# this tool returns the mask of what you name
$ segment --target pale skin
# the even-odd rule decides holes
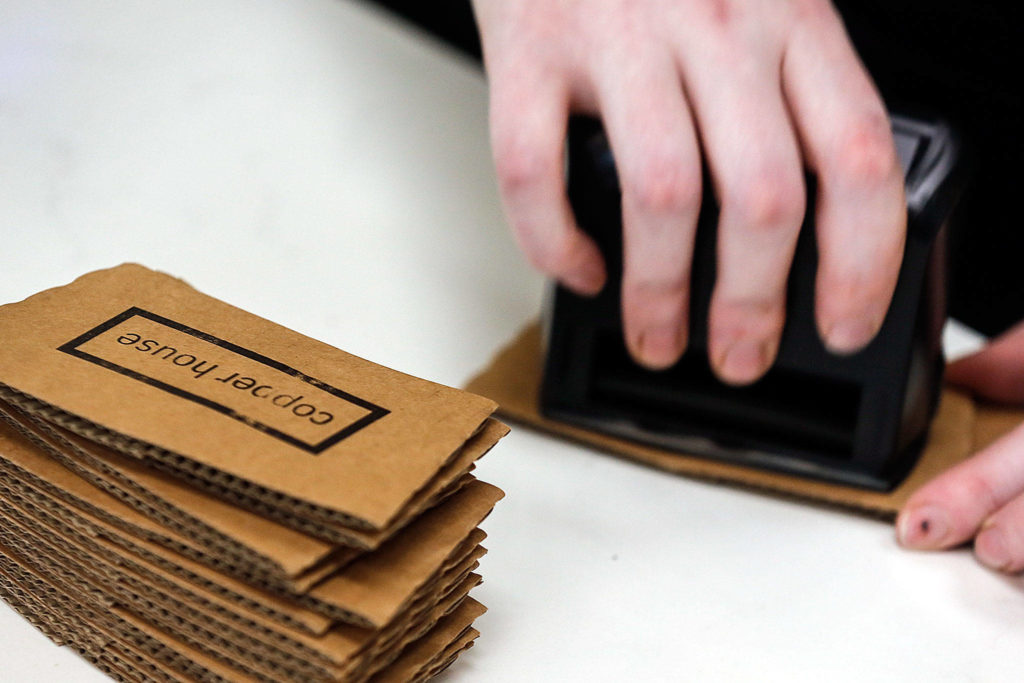
[[[1014,574],[1024,571],[1024,424],[964,462],[952,468],[918,490],[906,504],[897,521],[897,537],[904,546],[917,549],[943,549],[957,546],[973,540],[975,555],[983,564],[997,570]],[[1024,323],[1020,323],[978,353],[953,363],[947,370],[948,379],[980,397],[1003,404],[1024,405]]]
[[[702,195],[702,163],[707,165],[720,211],[717,279],[709,319],[709,360],[723,381],[745,385],[761,377],[774,361],[784,320],[786,282],[806,205],[805,168],[817,175],[816,220],[819,254],[815,314],[821,340],[836,354],[857,352],[875,336],[888,309],[903,253],[906,212],[901,172],[884,106],[829,0],[473,0],[490,84],[492,145],[504,208],[520,246],[532,265],[580,294],[596,294],[607,278],[600,252],[575,223],[564,192],[564,137],[570,112],[600,116],[611,141],[623,192],[624,259],[622,310],[626,345],[637,361],[655,370],[671,366],[685,351],[693,238]],[[1012,562],[986,562],[1012,572],[1024,566],[1024,438],[1024,431],[931,483],[909,502],[898,523],[900,541],[910,547],[949,547],[978,535],[977,551],[982,558],[992,528],[1007,529],[1005,547],[1016,553]],[[985,379],[966,370],[974,360],[953,367],[952,376],[984,394]],[[1018,367],[1024,368],[1024,335],[1016,342]],[[979,476],[985,481],[985,496],[971,496]],[[933,520],[921,525],[922,504],[928,504]],[[947,534],[936,533],[945,518]]]

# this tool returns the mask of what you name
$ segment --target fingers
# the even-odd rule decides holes
[[[953,383],[968,389],[980,396],[990,400],[1008,403],[1024,403],[1024,323],[1020,323],[978,352],[952,363],[947,369],[946,377]]]
[[[721,207],[717,281],[711,304],[709,347],[712,364],[721,379],[741,385],[758,379],[774,361],[783,324],[788,274],[805,206],[801,148],[820,178],[818,210],[820,259],[815,313],[823,338],[831,349],[850,353],[867,343],[882,323],[902,260],[905,215],[901,176],[885,112],[827,0],[730,6],[722,3],[682,4],[652,12],[647,5],[608,3],[586,10],[575,4],[496,4],[477,2],[491,87],[493,145],[504,205],[519,242],[533,264],[581,293],[594,293],[602,287],[606,272],[597,247],[575,226],[562,179],[562,144],[569,105],[583,103],[598,107],[610,132],[623,187],[624,254],[623,313],[628,345],[636,358],[651,368],[671,365],[684,349],[693,230],[700,200],[698,145],[686,101],[692,106]],[[570,41],[552,41],[550,26],[561,26]],[[658,50],[674,50],[672,62],[659,61]],[[516,21],[497,22],[491,14],[511,13]]]
[[[602,115],[616,159],[622,193],[624,255],[623,259],[622,310],[626,342],[633,356],[644,365],[658,370],[676,363],[686,346],[690,275],[695,229],[701,198],[701,169],[698,142],[671,56],[638,55],[634,52],[619,69],[605,71],[606,76],[599,87]]]
[[[742,385],[758,379],[774,362],[785,317],[785,300],[788,275],[806,203],[801,158],[779,85],[780,49],[757,42],[764,32],[740,25],[723,27],[702,40],[687,42],[680,60],[695,111],[721,209],[718,231],[718,267],[709,320],[709,356],[716,373],[725,381]]]
[[[902,545],[916,549],[943,549],[962,544],[978,534],[978,553],[990,553],[990,559],[996,555],[997,537],[1001,540],[1007,552],[1018,553],[1013,556],[1013,567],[1024,560],[1024,503],[1017,500],[1024,491],[1024,427],[1019,427],[974,456],[947,471],[918,490],[905,505],[897,521],[897,538]]]
[[[1024,493],[1012,500],[983,522],[981,530],[975,539],[974,546],[975,555],[984,564],[995,570],[1011,573],[1024,572]]]
[[[873,338],[883,322],[897,279],[905,241],[906,213],[901,166],[896,155],[889,122],[880,99],[847,39],[842,25],[828,3],[812,1],[801,4],[804,10],[791,35],[783,62],[783,84],[803,145],[805,155],[819,182],[816,213],[819,263],[816,287],[816,318],[824,343],[834,352],[847,353],[859,350]]]
[[[566,197],[563,173],[563,152],[569,106],[568,90],[563,80],[554,73],[537,68],[527,69],[514,66],[507,69],[495,66],[491,68],[491,123],[492,145],[503,204],[510,224],[522,249],[533,266],[581,294],[596,294],[603,286],[606,276],[602,256],[592,240],[577,227]]]

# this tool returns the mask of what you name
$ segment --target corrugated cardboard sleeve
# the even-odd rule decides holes
[[[489,366],[468,383],[467,390],[498,401],[500,414],[511,420],[666,470],[697,478],[755,489],[892,519],[913,492],[932,477],[954,465],[1024,420],[1024,411],[980,404],[952,389],[945,390],[923,455],[905,480],[891,492],[880,493],[713,461],[641,444],[572,426],[542,417],[538,407],[543,358],[540,325],[531,324],[495,355]]]
[[[222,487],[224,496],[236,492],[298,515],[372,531],[388,528],[406,505],[479,429],[495,408],[492,401],[379,366],[202,294],[178,279],[135,265],[124,265],[82,276],[67,286],[50,289],[0,309],[0,396],[20,409],[134,457],[157,461],[179,474]]]

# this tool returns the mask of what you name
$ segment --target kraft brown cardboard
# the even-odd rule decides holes
[[[474,627],[467,628],[453,641],[445,649],[435,660],[421,670],[413,680],[413,683],[419,683],[430,680],[444,672],[448,668],[467,650],[471,648],[480,634]]]
[[[160,663],[188,675],[195,675],[217,666],[215,657],[200,650],[188,651],[178,646],[184,642],[159,629],[133,613],[120,607],[110,606],[101,611],[91,608],[88,602],[78,597],[79,584],[73,577],[50,574],[41,568],[36,560],[24,555],[20,556],[7,552],[18,559],[17,571],[30,573],[36,585],[47,585],[47,592],[43,603],[60,605],[64,612],[75,612],[86,626],[114,633],[117,637],[146,651],[157,658]],[[256,680],[279,680],[262,674],[257,667],[253,667],[250,661],[234,663],[236,668],[250,675]],[[222,673],[230,670],[223,662],[219,666]],[[238,680],[237,675],[229,675],[228,680]],[[76,606],[69,608],[68,601]]]
[[[256,627],[249,621],[231,621],[237,628],[225,623],[224,618],[233,615],[184,604],[174,600],[161,600],[159,590],[151,589],[137,575],[114,564],[99,568],[93,563],[97,558],[71,550],[81,544],[65,537],[58,546],[46,540],[55,536],[51,530],[32,531],[12,506],[5,506],[0,515],[0,536],[7,545],[24,554],[30,550],[35,558],[49,558],[64,571],[69,569],[78,574],[87,575],[129,607],[137,607],[145,616],[157,605],[156,619],[167,611],[192,625],[186,634],[205,629],[204,640],[221,641],[222,647],[247,649],[246,656],[269,658],[283,667],[326,670],[311,663],[311,655],[328,664],[343,664],[356,654],[365,659],[385,646],[400,645],[409,637],[402,637],[401,624],[391,624],[376,635],[350,628],[333,631],[322,638],[307,637],[296,639],[293,634]],[[485,551],[478,546],[468,556],[446,571],[441,581],[418,594],[416,600],[417,607],[404,617],[407,622],[427,610],[437,611],[434,605],[447,600],[450,593],[466,580],[476,561]],[[21,548],[2,533],[8,527],[20,526],[29,539],[26,547]],[[366,646],[373,646],[374,652],[361,652]],[[473,540],[478,541],[483,532],[477,532]],[[471,587],[467,583],[464,587],[463,594]]]
[[[235,561],[263,567],[268,571],[287,577],[296,576],[323,560],[336,549],[333,545],[248,512],[186,486],[178,480],[147,467],[139,461],[117,453],[27,415],[13,407],[0,404],[0,418],[6,416],[9,423],[62,465],[122,501],[183,535],[191,536],[214,552],[235,557]]]
[[[37,554],[39,547],[50,547],[46,555],[57,558],[58,563],[66,564],[70,561],[84,563],[101,578],[107,591],[127,600],[128,605],[134,597],[160,602],[160,607],[187,619],[199,622],[223,632],[239,643],[244,638],[255,638],[266,646],[279,649],[305,661],[322,657],[319,652],[298,641],[293,631],[248,610],[241,605],[217,602],[201,594],[201,590],[184,588],[165,581],[154,580],[153,576],[133,566],[123,566],[115,560],[117,554],[95,555],[95,547],[88,548],[88,540],[78,535],[60,535],[60,531],[43,525],[35,525],[10,507],[3,512],[13,522],[21,526],[26,536],[32,534]],[[47,544],[46,538],[60,538],[59,549]],[[157,600],[162,593],[168,598]],[[123,591],[128,591],[125,599]]]
[[[444,503],[421,516],[402,533],[373,553],[363,556],[323,583],[313,588],[303,599],[312,599],[328,605],[339,605],[364,618],[368,624],[381,626],[406,606],[414,593],[459,547],[503,495],[500,490],[484,482],[476,481]]]
[[[0,596],[58,645],[69,645],[84,657],[116,680],[137,681],[158,681],[162,683],[184,683],[186,679],[172,674],[117,640],[105,637],[97,647],[96,634],[100,632],[85,618],[71,611],[63,612],[56,608],[53,600],[41,601],[28,590],[23,590],[15,583],[10,581],[0,568]]]
[[[374,683],[398,683],[415,680],[431,669],[431,665],[440,665],[457,652],[465,649],[466,644],[472,641],[476,634],[467,639],[462,636],[470,634],[470,625],[487,610],[482,605],[470,597],[454,611],[438,622],[436,626],[413,646],[404,651],[399,659],[395,661],[389,669],[373,677]]]
[[[65,608],[72,607],[62,596],[20,567],[12,550],[0,545],[0,596],[24,617],[58,645],[70,645],[84,654],[97,654],[111,641],[97,630],[76,632],[71,626],[70,621],[62,616],[68,612],[50,608],[57,605]]]
[[[88,651],[95,651],[102,648],[112,638],[116,637],[116,620],[111,613],[111,605],[101,597],[95,602],[89,598],[98,598],[94,591],[88,591],[84,594],[68,588],[60,582],[49,580],[31,570],[31,560],[4,544],[0,549],[0,571],[25,594],[32,597],[36,614],[45,615],[57,629],[60,621],[55,614],[75,614],[89,621],[90,629],[66,634],[69,639],[76,640],[85,645]],[[46,614],[46,610],[52,610],[54,614]]]
[[[973,441],[973,451],[983,448],[1009,432],[1021,426],[1024,412],[1018,408],[1003,406],[979,400],[977,404],[976,418],[974,422]]]
[[[220,676],[222,680],[243,680],[237,673],[179,643],[176,645],[188,656],[194,657],[191,678],[176,674],[152,656],[127,643],[107,640],[98,655],[79,646],[76,641],[67,641],[103,670],[120,680],[153,680],[177,683],[187,680],[208,680],[210,675]],[[429,660],[433,645],[467,621],[471,622],[484,609],[470,598],[462,603],[457,610],[442,619],[430,632],[430,637],[403,651],[400,660],[373,679],[391,681],[422,680],[410,676],[410,671],[424,660]],[[438,662],[431,673],[436,674],[466,647],[479,633],[468,627],[442,651],[433,656],[432,662]],[[75,623],[81,631],[82,620],[73,620],[44,607],[40,611],[51,613],[40,616],[38,612],[22,612],[35,623],[61,624],[62,632],[75,636]],[[0,579],[0,594],[11,601],[10,595],[6,593]],[[57,641],[61,638],[49,630],[48,634]],[[153,631],[153,636],[160,636],[159,631]],[[173,642],[165,639],[163,643]]]
[[[509,427],[489,418],[440,471],[399,512],[387,528],[376,530],[354,529],[336,521],[308,518],[292,509],[277,507],[258,497],[245,495],[237,490],[168,467],[158,460],[150,463],[155,467],[168,472],[192,486],[221,497],[234,505],[280,522],[289,527],[336,544],[354,547],[359,550],[371,550],[398,531],[403,525],[422,511],[435,505],[466,483],[465,475],[472,470],[474,461],[486,454],[507,431]],[[296,577],[296,585],[301,585],[307,580]]]
[[[453,587],[438,591],[438,600],[424,598],[423,606],[405,620],[404,633],[400,632],[389,638],[388,647],[368,651],[357,645],[370,643],[384,636],[384,631],[377,637],[371,632],[356,632],[349,643],[350,654],[361,654],[360,659],[345,662],[347,666],[330,672],[322,668],[310,667],[295,657],[281,657],[263,648],[253,651],[252,639],[234,630],[220,634],[179,619],[167,619],[164,610],[154,611],[150,604],[129,592],[117,591],[118,596],[129,599],[126,605],[135,614],[147,619],[151,625],[227,664],[234,665],[237,657],[244,657],[244,670],[260,678],[266,678],[268,674],[308,680],[313,677],[342,675],[347,681],[355,667],[364,672],[373,671],[383,667],[404,645],[432,628],[439,618],[461,603],[468,591],[479,582],[479,576],[456,574]],[[46,581],[78,590],[90,587],[78,577],[86,573],[69,565],[66,555],[55,564],[42,562],[47,556],[43,555],[26,562],[43,575]]]
[[[540,415],[538,405],[543,356],[540,328],[535,324],[528,327],[495,355],[489,366],[468,383],[467,390],[492,398],[500,404],[500,413],[509,419],[631,459],[684,475],[823,503],[892,520],[913,491],[937,474],[967,457],[979,447],[1024,421],[1024,411],[977,404],[968,397],[953,390],[945,390],[923,455],[903,483],[891,492],[879,493],[707,460],[632,442],[547,419]]]
[[[491,417],[494,402],[381,368],[199,294],[180,281],[133,265],[90,274],[69,285],[0,309],[0,366],[0,598],[10,599],[52,637],[76,648],[97,666],[119,680],[202,681],[364,680],[387,672],[411,650],[422,655],[407,677],[419,680],[442,670],[477,637],[468,622],[438,638],[438,626],[465,612],[469,591],[481,581],[477,573],[485,534],[476,527],[504,494],[470,475],[476,461],[509,430]],[[53,347],[58,336],[123,304],[130,306]],[[340,429],[325,436],[325,424]]]
[[[391,619],[434,574],[471,533],[502,495],[496,488],[481,482],[474,482],[445,503],[429,511],[376,553],[370,554],[353,563],[305,596],[292,596],[291,600],[317,613],[366,626],[379,626]],[[63,515],[86,519],[108,540],[120,541],[136,551],[141,543],[124,538],[125,525],[112,522],[116,512],[129,521],[129,534],[141,515],[29,448],[14,435],[10,435],[0,444],[0,463],[7,463],[8,487],[19,477],[63,509]],[[272,605],[275,612],[290,612],[293,618],[297,617],[295,607],[289,608],[287,598],[276,599],[271,595],[261,595],[251,587],[208,571],[206,584],[231,585],[230,595],[244,594],[259,597],[259,604]],[[164,550],[154,552],[167,560],[164,566],[190,565],[187,559]],[[87,509],[71,507],[61,493],[76,489],[76,502],[88,502]],[[54,479],[64,481],[59,493],[46,484]],[[10,469],[13,463],[23,468],[20,472]],[[93,516],[98,512],[105,513],[103,518]],[[41,474],[48,475],[45,483]]]
[[[479,431],[473,435],[456,455],[424,488],[417,492],[413,500],[402,509],[393,520],[389,529],[375,532],[353,530],[349,531],[349,538],[359,541],[364,548],[374,549],[428,508],[432,507],[472,479],[463,475],[473,469],[473,464],[491,450],[509,431],[509,427],[496,419],[488,419],[482,425]]]
[[[0,427],[0,465],[6,461],[9,465],[25,471],[32,479],[32,485],[41,488],[50,496],[97,518],[136,537],[155,543],[209,566],[249,578],[265,586],[265,577],[259,574],[248,575],[245,567],[235,567],[218,556],[212,555],[190,539],[159,524],[68,470],[33,447],[4,423]]]
[[[110,611],[114,617],[118,619],[122,629],[124,641],[144,652],[163,668],[179,672],[189,678],[204,681],[230,681],[234,682],[265,681],[276,683],[275,679],[268,679],[248,671],[244,663],[239,663],[235,666],[230,666],[155,627],[128,611],[117,608]]]
[[[49,577],[57,577],[72,586],[76,580],[85,581],[78,584],[96,587],[112,598],[114,604],[120,604],[187,642],[194,642],[199,649],[227,661],[242,654],[262,670],[290,670],[306,676],[320,675],[326,671],[323,667],[318,667],[306,656],[296,654],[229,624],[224,619],[197,611],[141,581],[133,581],[131,576],[123,572],[104,570],[89,562],[87,558],[64,547],[56,548],[41,537],[29,531],[18,538],[0,530],[0,537],[5,545],[31,560],[34,570]]]
[[[490,400],[402,374],[363,360],[202,294],[181,281],[136,265],[126,265],[86,275],[69,284],[0,308],[0,377],[5,400],[57,424],[127,453],[161,461],[165,465],[296,510],[305,515],[370,529],[383,529],[479,427],[496,407]]]
[[[244,655],[245,669],[265,678],[272,678],[288,670],[269,659],[263,653],[244,652],[241,648],[239,641],[227,639],[228,633],[221,634],[179,617],[143,598],[122,591],[120,595],[111,595],[112,603],[106,610],[113,611],[120,606],[175,637],[195,647],[208,655],[229,665],[233,664],[233,659]],[[53,585],[75,593],[97,587],[96,579],[87,572],[82,572],[69,557],[63,557],[63,564],[49,560],[48,556],[35,554],[24,548],[19,549],[12,544],[16,551],[21,553],[24,562],[22,566]],[[128,601],[120,600],[126,595],[131,596]],[[240,633],[233,633],[233,637],[240,637]],[[306,669],[308,676],[312,670]]]
[[[425,592],[410,608],[385,629],[372,634],[360,633],[347,626],[339,627],[337,637],[349,639],[347,646],[350,652],[339,671],[350,677],[358,677],[384,667],[397,656],[401,649],[427,632],[437,620],[457,606],[481,580],[480,576],[472,571],[478,564],[474,561],[451,569],[430,593]]]
[[[342,548],[245,510],[187,486],[179,479],[156,471],[140,462],[25,414],[14,407],[0,403],[0,418],[7,417],[10,423],[64,466],[120,500],[181,534],[194,539],[212,552],[228,557],[231,562],[260,568],[272,575],[268,580],[281,582],[282,590],[304,592],[359,555],[355,549]],[[437,504],[439,496],[455,492],[460,477],[507,432],[507,426],[489,419],[483,429],[468,442],[457,458],[434,477],[424,494],[423,502]],[[375,547],[407,523],[420,511],[408,508],[386,532],[349,532],[362,548]]]
[[[495,487],[477,481],[467,486],[442,504],[428,511],[376,552],[363,556],[303,596],[291,596],[300,605],[335,619],[350,620],[363,625],[379,625],[393,614],[490,511],[503,494]],[[19,469],[29,485],[39,489],[57,503],[74,508],[111,527],[146,541],[160,545],[188,558],[254,582],[259,576],[246,576],[243,570],[220,563],[172,532],[154,523],[143,515],[40,453],[5,425],[0,425],[0,463]]]
[[[0,494],[8,514],[21,510],[35,522],[60,537],[86,546],[95,557],[106,557],[171,592],[192,596],[213,609],[241,614],[241,618],[264,619],[302,633],[321,634],[327,631],[333,619],[225,575],[143,539],[133,539],[117,529],[86,513],[67,507],[20,482],[18,473],[4,471],[0,481]]]

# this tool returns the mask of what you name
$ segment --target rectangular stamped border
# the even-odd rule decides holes
[[[387,409],[304,374],[291,367],[248,349],[137,307],[132,307],[61,346],[57,350],[113,371],[221,413],[253,428],[312,454],[320,453],[390,413]],[[77,347],[135,316],[144,318],[228,350],[293,377],[331,395],[370,411],[370,413],[317,443],[309,443],[248,417],[229,407],[85,352]]]

